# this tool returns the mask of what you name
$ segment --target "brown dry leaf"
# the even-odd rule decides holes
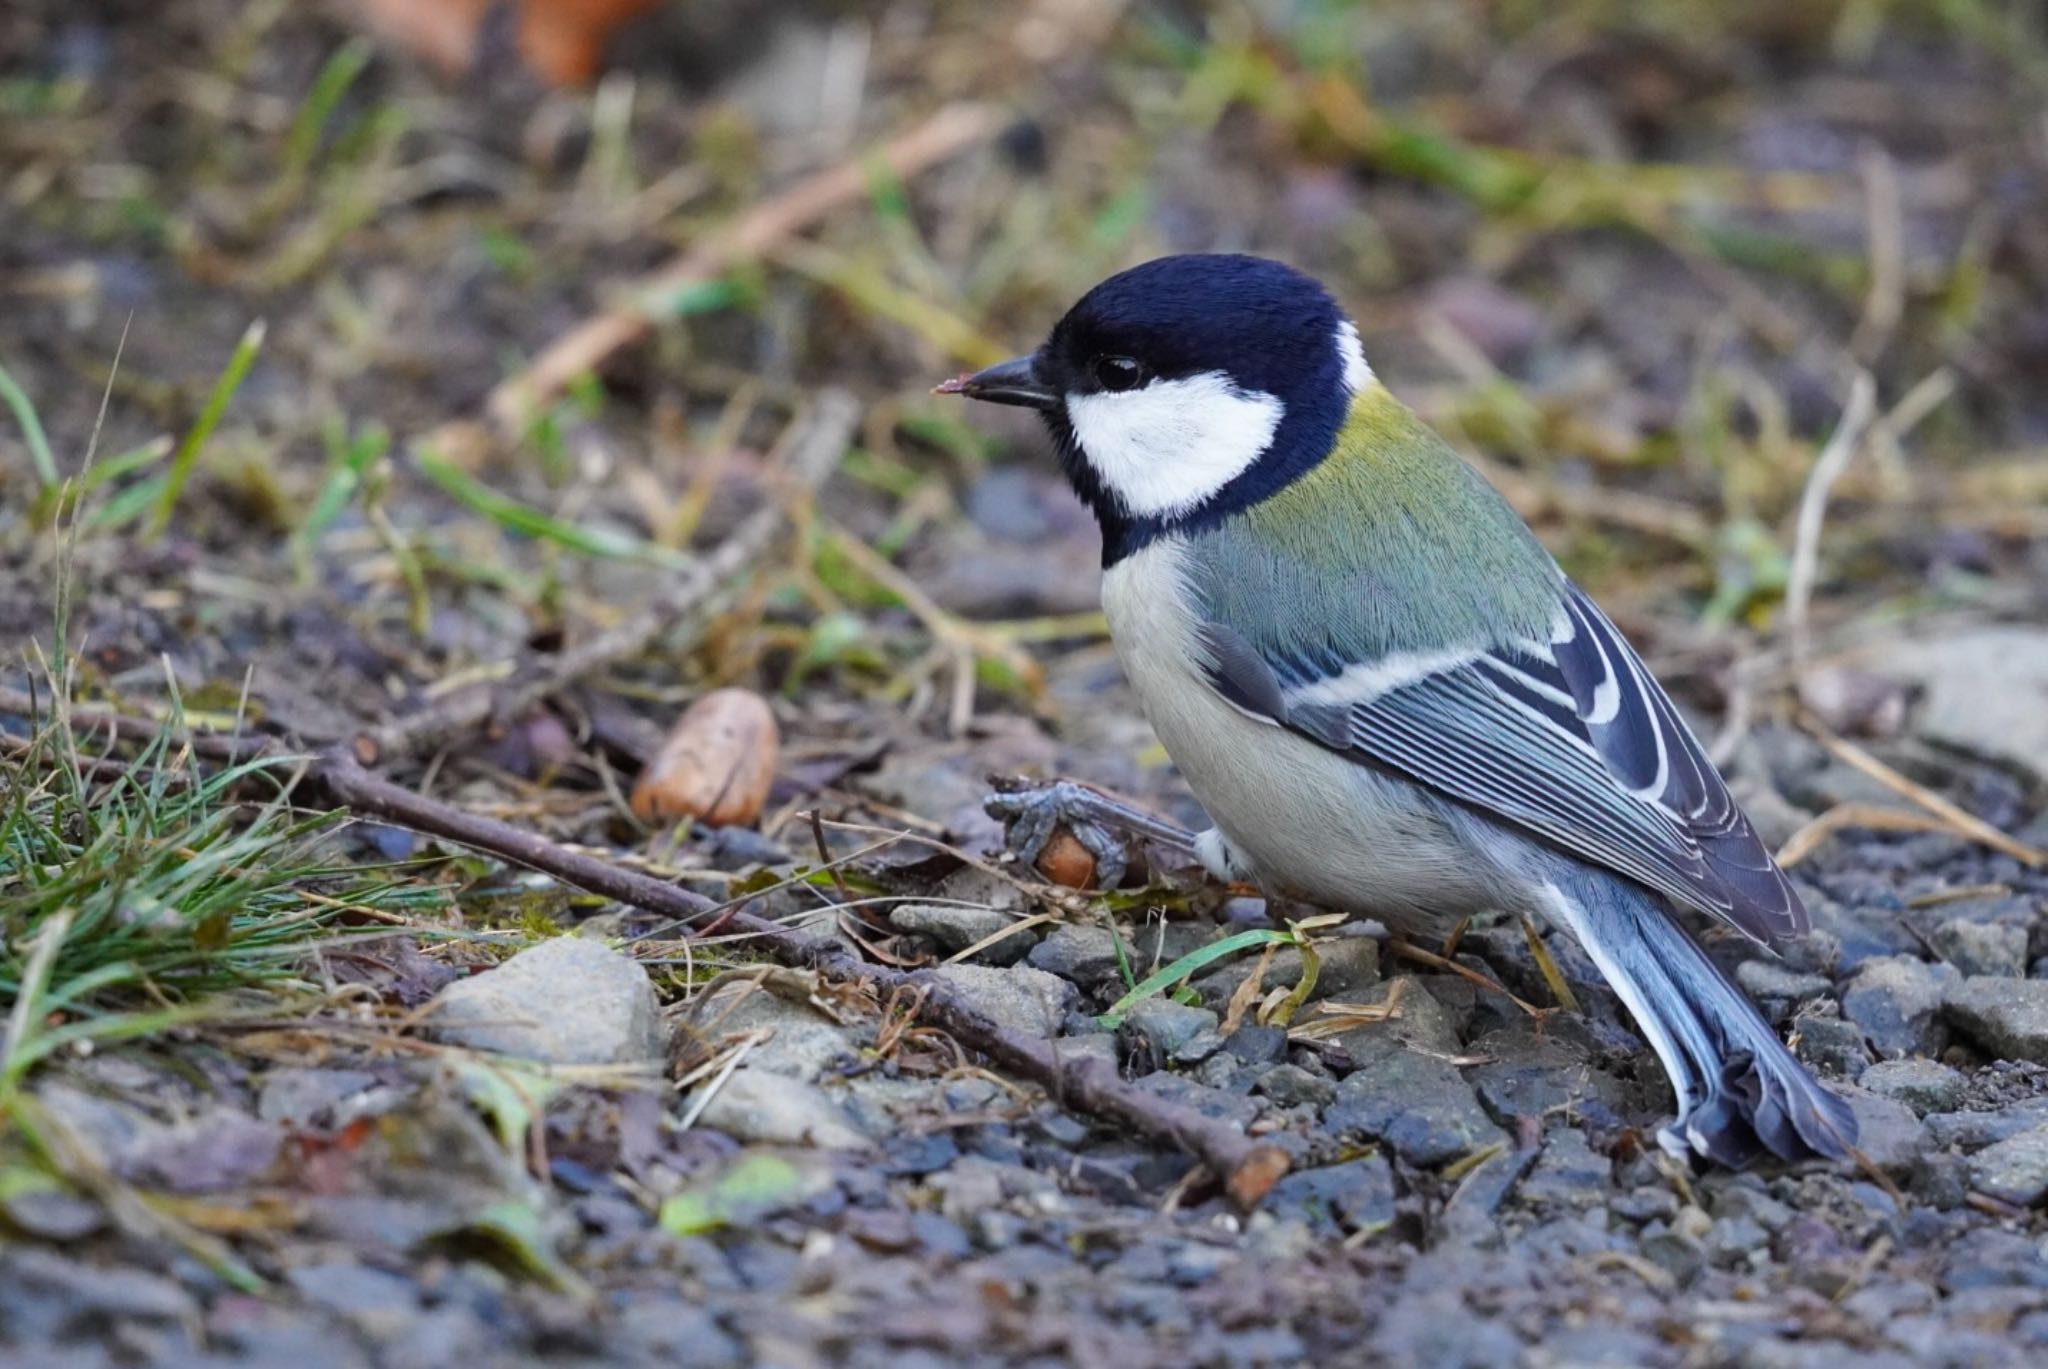
[[[779,764],[780,733],[766,700],[751,691],[728,687],[703,695],[681,716],[658,755],[637,781],[630,800],[635,814],[647,821],[692,817],[714,826],[751,824],[759,819]]]

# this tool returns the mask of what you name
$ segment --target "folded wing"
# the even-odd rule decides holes
[[[1203,624],[1209,683],[1238,707],[1371,764],[1396,772],[1586,859],[1719,917],[1759,941],[1805,932],[1808,918],[1797,896],[1667,697],[1622,636],[1578,587],[1566,582],[1551,640],[1497,644],[1489,649],[1416,656],[1364,666],[1320,654],[1282,659],[1261,651],[1226,623]]]

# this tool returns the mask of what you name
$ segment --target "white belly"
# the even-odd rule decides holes
[[[1165,538],[1115,564],[1105,575],[1102,600],[1119,657],[1160,740],[1224,837],[1267,888],[1331,908],[1375,916],[1411,931],[1426,930],[1512,898],[1508,879],[1493,861],[1467,843],[1411,786],[1239,711],[1207,685],[1194,655],[1194,619],[1181,594],[1176,545]]]

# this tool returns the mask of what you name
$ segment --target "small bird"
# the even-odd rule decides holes
[[[1540,913],[1576,938],[1647,1036],[1677,1095],[1677,1118],[1658,1133],[1664,1149],[1740,1168],[1760,1156],[1844,1158],[1857,1138],[1853,1113],[1797,1062],[1755,1008],[1675,918],[1678,907],[1713,915],[1761,943],[1807,931],[1807,911],[1671,702],[1614,625],[1554,561],[1503,498],[1373,375],[1355,328],[1321,284],[1284,264],[1245,255],[1176,255],[1143,264],[1098,284],[1063,317],[1037,352],[940,385],[938,391],[1037,410],[1057,446],[1066,477],[1097,518],[1103,538],[1103,604],[1119,659],[1157,734],[1215,826],[1189,843],[1211,874],[1430,936],[1483,909]],[[1082,830],[1132,813],[1076,785],[1049,789],[1060,812],[1031,815],[1040,836],[1055,817]]]

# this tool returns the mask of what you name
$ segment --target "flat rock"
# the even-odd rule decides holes
[[[1555,1029],[1545,1030],[1529,1024],[1517,1024],[1478,1037],[1470,1047],[1471,1054],[1487,1057],[1486,1062],[1470,1068],[1467,1077],[1490,1114],[1505,1125],[1514,1117],[1541,1117],[1570,1110],[1577,1117],[1591,1101],[1612,1113],[1625,1108],[1625,1091],[1619,1079],[1593,1066],[1587,1048]]]
[[[1919,641],[1887,643],[1882,667],[1886,675],[1919,684],[1921,693],[1912,717],[1911,728],[1924,738],[2022,769],[2039,780],[2048,780],[2048,631],[2024,626],[1988,626]]]
[[[1896,1099],[1869,1092],[1859,1087],[1838,1087],[1837,1092],[1850,1107],[1858,1125],[1858,1148],[1879,1168],[1894,1174],[1906,1174],[1931,1145],[1928,1129],[1911,1107]]]
[[[889,921],[897,931],[925,936],[946,953],[958,953],[1016,925],[1016,918],[994,908],[908,902],[893,909]],[[1033,947],[1033,934],[1026,930],[1006,937],[973,956],[976,963],[1007,965],[1024,958]]]
[[[1254,1087],[1257,1092],[1283,1107],[1305,1105],[1321,1108],[1335,1099],[1336,1090],[1335,1081],[1292,1064],[1279,1064],[1265,1071],[1257,1080]]]
[[[1857,1024],[1823,1012],[1806,1012],[1797,1016],[1792,1023],[1795,1053],[1799,1059],[1837,1077],[1856,1080],[1871,1063],[1871,1055],[1861,1029]]]
[[[1948,965],[1932,965],[1911,956],[1876,957],[1863,963],[1842,993],[1842,1014],[1856,1023],[1879,1056],[1894,1058],[1910,1054],[1933,1054],[1943,1045],[1937,1020],[1947,987],[1960,976]]]
[[[1028,962],[1034,969],[1069,980],[1085,988],[1091,988],[1115,979],[1120,974],[1115,938],[1109,928],[1085,924],[1066,924],[1057,927],[1029,951]]]
[[[1161,996],[1142,1001],[1133,1007],[1125,1017],[1126,1028],[1150,1049],[1155,1060],[1166,1061],[1198,1034],[1216,1029],[1219,1020],[1217,1014],[1207,1009],[1189,1006]]]
[[[1777,961],[1766,959],[1753,959],[1740,963],[1734,975],[1738,983],[1773,1022],[1782,1022],[1799,1004],[1826,994],[1832,986],[1830,980],[1822,975],[1795,970]]]
[[[1456,1014],[1413,976],[1399,976],[1347,1001],[1382,1006],[1398,993],[1397,1014],[1383,1021],[1352,1028],[1329,1038],[1330,1042],[1362,1067],[1390,1054],[1406,1050],[1439,1055],[1455,1055],[1462,1050]]]
[[[1507,1135],[1486,1113],[1474,1091],[1454,1066],[1437,1059],[1406,1050],[1394,1052],[1345,1078],[1338,1086],[1336,1099],[1325,1112],[1325,1124],[1332,1131],[1354,1130],[1382,1140],[1408,1163],[1426,1167],[1447,1162],[1487,1145],[1506,1141]]]
[[[1975,975],[1949,986],[1944,1002],[1946,1016],[1963,1034],[1998,1057],[2048,1064],[2048,981]]]
[[[749,1032],[760,1037],[745,1058],[746,1066],[815,1083],[837,1063],[856,1055],[858,1047],[852,1032],[830,1020],[808,1004],[784,998],[759,983],[737,983],[723,987],[698,1006],[692,1020],[721,1038]]]
[[[2039,1126],[2048,1125],[2048,1096],[2026,1099],[1995,1111],[1960,1111],[1929,1114],[1925,1120],[1937,1144],[1973,1150],[2001,1142]]]
[[[1861,1086],[1873,1093],[1900,1101],[1919,1115],[1952,1111],[1960,1105],[1964,1097],[1967,1081],[1960,1072],[1936,1061],[1923,1058],[1910,1057],[1876,1063],[1865,1070],[1858,1081]]]
[[[1211,1118],[1229,1121],[1241,1126],[1248,1125],[1260,1113],[1260,1105],[1253,1099],[1212,1087],[1167,1071],[1158,1071],[1136,1080],[1139,1087]]]
[[[859,1150],[869,1148],[870,1139],[853,1124],[848,1114],[820,1086],[744,1065],[728,1077],[699,1115],[698,1124],[745,1142],[812,1146],[828,1149]]]
[[[1590,1209],[1606,1199],[1613,1169],[1612,1161],[1594,1151],[1584,1133],[1576,1127],[1562,1127],[1552,1130],[1544,1139],[1536,1164],[1517,1190],[1517,1201],[1532,1207]]]
[[[1048,1038],[1058,1033],[1074,990],[1063,978],[1025,965],[1002,969],[971,965],[942,966],[931,973],[951,986],[960,997],[1006,1028]]]
[[[2033,1206],[2048,1198],[2048,1126],[2041,1126],[2024,1132],[1979,1151],[1968,1160],[1968,1171],[1972,1188],[2003,1201],[2022,1206]]]
[[[1994,923],[1958,918],[1941,923],[1929,936],[1930,944],[1965,976],[2025,977],[2027,968],[2028,930],[2023,924]]]
[[[1376,1230],[1391,1224],[1395,1216],[1395,1192],[1393,1171],[1385,1156],[1377,1152],[1334,1165],[1291,1172],[1275,1186],[1263,1207],[1275,1215],[1300,1215],[1315,1229],[1334,1229],[1347,1235],[1363,1230]]]
[[[485,973],[448,985],[435,999],[428,1026],[437,1037],[452,1044],[553,1064],[615,1064],[659,1060],[666,1054],[667,1036],[654,990],[645,970],[636,961],[593,940],[565,935],[525,950]]]

